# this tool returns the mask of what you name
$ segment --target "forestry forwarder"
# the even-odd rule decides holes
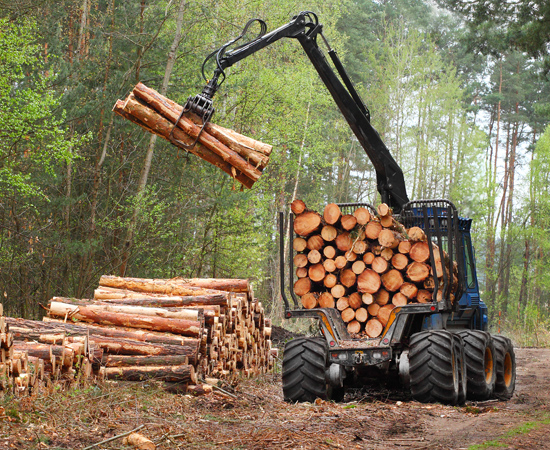
[[[215,57],[216,69],[201,94],[189,98],[184,110],[198,113],[206,125],[214,112],[212,97],[225,79],[224,69],[282,38],[294,38],[298,40],[360,143],[375,167],[381,200],[392,208],[395,218],[407,227],[417,226],[423,229],[428,239],[432,268],[435,255],[448,266],[441,279],[434,277],[435,285],[432,302],[427,304],[414,303],[394,308],[380,337],[372,339],[352,339],[338,311],[333,308],[303,309],[291,288],[292,308],[285,294],[285,278],[283,213],[280,213],[280,247],[281,289],[286,318],[318,318],[322,337],[293,339],[285,345],[282,377],[284,397],[288,401],[313,401],[317,398],[342,400],[346,387],[366,385],[362,375],[376,373],[380,378],[397,373],[405,386],[409,386],[414,399],[423,402],[439,402],[449,404],[463,404],[466,399],[481,400],[492,398],[510,399],[515,388],[516,368],[513,346],[508,338],[487,333],[487,308],[480,298],[470,231],[472,219],[460,218],[455,207],[449,200],[429,200],[409,201],[402,171],[370,122],[370,114],[360,98],[334,50],[329,47],[315,13],[302,11],[288,23],[268,33],[265,22],[259,19],[249,20],[241,34],[208,56],[202,67],[203,77],[206,63]],[[254,22],[260,25],[260,33],[255,38],[229,51],[228,48],[243,39]],[[454,260],[458,268],[458,289],[453,292],[458,301],[450,301]],[[337,75],[316,42],[319,36],[326,45]],[[373,207],[365,204],[339,204],[343,212],[359,206]],[[290,262],[290,286],[294,285],[292,261]],[[449,257],[443,254],[444,247]]]

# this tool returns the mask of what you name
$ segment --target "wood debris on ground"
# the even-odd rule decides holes
[[[218,379],[231,379],[238,376],[250,377],[270,372],[278,350],[271,345],[271,324],[265,313],[261,302],[254,298],[252,287],[247,279],[145,279],[102,276],[93,300],[55,297],[49,301],[47,316],[41,321],[4,317],[0,319],[2,330],[2,364],[4,388],[20,383],[23,367],[35,363],[50,380],[81,381],[93,378],[136,381],[151,379],[163,381],[168,390],[201,394],[212,392],[211,384],[216,384]],[[36,379],[29,377],[28,386],[32,386]],[[205,378],[208,384],[198,383]]]
[[[191,112],[182,113],[183,107],[160,94],[142,83],[138,83],[125,100],[118,100],[113,108],[115,113],[135,123],[150,132],[162,137],[176,146],[192,153],[222,170],[241,183],[244,187],[251,188],[258,179],[269,162],[272,146],[242,135],[234,131],[212,123],[208,122],[201,134],[202,120]],[[191,145],[198,139],[196,146]]]
[[[436,282],[442,287],[444,273],[450,277],[448,256],[445,251],[442,258],[437,246],[433,244],[434,266],[430,261],[430,250],[424,230],[417,227],[406,228],[393,217],[391,210],[386,204],[380,204],[376,211],[363,207],[357,207],[352,214],[343,214],[339,206],[333,203],[326,205],[322,214],[308,209],[302,200],[296,200],[290,205],[294,216],[293,262],[297,279],[294,285],[294,292],[300,297],[303,308],[337,308],[351,335],[375,338],[380,336],[389,319],[393,309],[411,303],[432,303]],[[452,262],[452,279],[451,298],[453,302],[458,283],[456,263]],[[438,301],[443,293],[440,288],[436,293]]]

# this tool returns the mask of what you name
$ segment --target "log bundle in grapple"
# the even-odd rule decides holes
[[[303,201],[295,200],[291,206],[294,217],[293,261],[297,279],[294,285],[294,292],[300,297],[303,308],[337,308],[351,335],[365,335],[372,338],[380,336],[394,308],[411,303],[429,303],[443,294],[441,290],[435,290],[437,278],[439,286],[443,286],[442,277],[449,266],[448,261],[443,261],[437,245],[433,244],[432,256],[424,231],[417,227],[407,229],[393,217],[390,208],[385,204],[380,204],[376,211],[363,207],[357,207],[349,214],[343,214],[339,206],[333,203],[326,205],[322,214],[308,209]],[[453,269],[453,285],[450,299],[454,301],[454,291],[459,282]],[[443,260],[449,257],[443,251]]]
[[[171,389],[186,387],[193,392],[208,392],[208,388],[197,387],[198,380],[204,378],[226,378],[238,375],[254,376],[271,370],[277,350],[271,348],[271,327],[261,303],[255,298],[248,280],[224,279],[139,279],[102,276],[93,300],[55,297],[48,303],[48,315],[41,321],[0,317],[0,326],[4,327],[0,339],[4,387],[24,383],[35,383],[34,379],[19,376],[28,361],[42,361],[38,373],[47,372],[49,379],[73,381],[88,380],[93,376],[109,379],[136,380],[154,379],[162,381]]]
[[[251,188],[261,175],[263,170],[269,162],[272,146],[242,135],[234,131],[209,122],[202,129],[201,118],[190,112],[183,113],[183,107],[149,88],[142,83],[138,83],[125,100],[118,100],[113,108],[115,113],[135,123],[150,132],[162,137],[176,146],[192,153],[222,170],[238,181],[247,188]]]

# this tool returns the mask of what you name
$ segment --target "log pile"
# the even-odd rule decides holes
[[[183,385],[191,392],[209,392],[208,388],[197,384],[199,378],[229,378],[237,375],[252,376],[271,371],[277,351],[271,348],[270,336],[271,332],[270,321],[265,315],[261,302],[255,299],[248,280],[220,279],[140,279],[103,276],[92,300],[54,297],[48,304],[48,315],[41,321],[5,318],[15,340],[15,347],[43,360],[47,372],[59,378],[66,374],[83,378],[93,375],[108,379],[120,379],[134,381],[152,379],[163,381],[180,392]]]
[[[424,230],[417,227],[407,229],[394,218],[387,204],[380,204],[375,212],[363,207],[356,208],[353,214],[343,214],[337,204],[327,204],[322,214],[308,209],[303,201],[296,200],[290,205],[294,216],[294,238],[292,243],[295,254],[293,260],[297,280],[294,284],[294,292],[300,297],[303,308],[337,308],[351,335],[374,338],[380,336],[394,308],[412,303],[431,303],[434,297],[435,277],[442,283],[443,271],[447,269],[446,252],[443,263],[437,246],[433,243],[435,267],[430,264],[430,250]],[[456,266],[453,262],[453,293],[457,287]],[[442,293],[440,288],[436,295],[440,301]]]
[[[140,82],[125,100],[118,100],[112,109],[115,113],[137,124],[146,130],[167,140],[176,146],[190,152],[221,169],[246,187],[251,188],[261,175],[268,162],[273,147],[212,123],[208,123],[201,134],[202,123],[201,119],[193,114],[187,112],[182,115],[183,107],[165,97]],[[191,148],[197,137],[199,136],[197,144]]]

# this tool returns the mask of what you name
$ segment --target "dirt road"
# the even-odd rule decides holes
[[[512,400],[504,402],[469,403],[463,407],[420,404],[394,392],[381,389],[362,390],[346,398],[347,403],[318,402],[314,404],[289,405],[282,401],[280,378],[277,374],[260,380],[245,380],[235,387],[236,396],[212,395],[194,398],[166,393],[151,383],[118,384],[114,383],[23,399],[4,398],[0,406],[0,449],[82,449],[140,426],[140,432],[155,442],[157,449],[342,449],[402,450],[415,449],[550,449],[550,349],[517,349],[518,375],[516,392]],[[94,449],[128,449],[119,437]]]

